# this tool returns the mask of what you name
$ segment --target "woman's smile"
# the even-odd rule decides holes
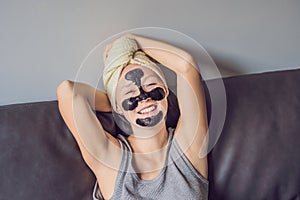
[[[147,104],[149,105],[145,104],[147,105],[143,105],[141,109],[137,112],[140,116],[142,118],[150,117],[156,114],[157,114],[158,110],[157,109],[158,105],[156,104],[149,104],[151,105]]]

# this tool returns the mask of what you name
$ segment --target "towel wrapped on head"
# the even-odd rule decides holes
[[[148,58],[146,54],[138,49],[138,45],[135,40],[127,37],[121,37],[114,41],[113,45],[109,51],[105,62],[105,66],[103,74],[103,83],[108,97],[111,103],[112,109],[116,112],[116,97],[115,99],[117,85],[122,71],[127,65],[132,64],[136,64],[150,69],[158,75],[165,85],[167,85],[164,75],[160,68]]]

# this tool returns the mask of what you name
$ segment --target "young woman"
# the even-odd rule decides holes
[[[189,53],[183,50],[166,43],[136,35],[128,34],[116,40],[105,50],[103,58],[105,62],[103,77],[106,94],[86,84],[69,81],[65,81],[58,86],[57,93],[59,108],[64,120],[74,136],[79,146],[85,161],[94,173],[97,179],[94,195],[94,199],[207,199],[208,193],[206,146],[207,142],[206,136],[208,127],[207,123],[205,99],[200,76],[195,63]],[[159,67],[149,59],[149,56],[175,72],[177,76],[177,96],[179,104],[180,116],[175,129],[167,129],[165,122],[168,106],[167,98],[169,91],[163,74]],[[114,112],[127,122],[127,138],[119,134],[117,138],[105,131],[95,115],[94,110],[105,112]]]

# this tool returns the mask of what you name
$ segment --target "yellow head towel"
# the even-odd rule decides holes
[[[130,64],[137,64],[148,68],[154,71],[158,75],[165,85],[167,85],[163,73],[159,67],[148,58],[144,52],[138,50],[138,45],[136,41],[132,39],[125,37],[121,37],[114,42],[111,48],[108,53],[103,74],[103,81],[106,92],[109,99],[111,103],[112,108],[116,111],[116,99],[115,97],[117,84],[123,68]]]

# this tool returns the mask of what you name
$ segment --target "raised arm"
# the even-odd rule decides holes
[[[208,128],[205,99],[200,75],[197,69],[197,67],[191,55],[185,51],[172,45],[159,41],[135,35],[130,34],[126,36],[136,40],[143,51],[150,56],[165,66],[176,72],[177,76],[177,94],[181,115],[175,131],[177,142],[188,158],[197,170],[205,177],[207,177],[207,164],[206,153],[207,143],[206,136]]]
[[[64,81],[57,87],[57,96],[59,104],[59,109],[64,120],[79,145],[81,152],[85,161],[94,173],[99,181],[99,185],[102,191],[106,192],[105,196],[109,196],[113,189],[115,178],[117,174],[117,169],[121,160],[121,151],[119,147],[120,145],[118,141],[103,129],[94,112],[95,105],[98,111],[110,111],[110,106],[105,94],[86,84],[69,81]],[[106,183],[102,183],[104,179]]]

